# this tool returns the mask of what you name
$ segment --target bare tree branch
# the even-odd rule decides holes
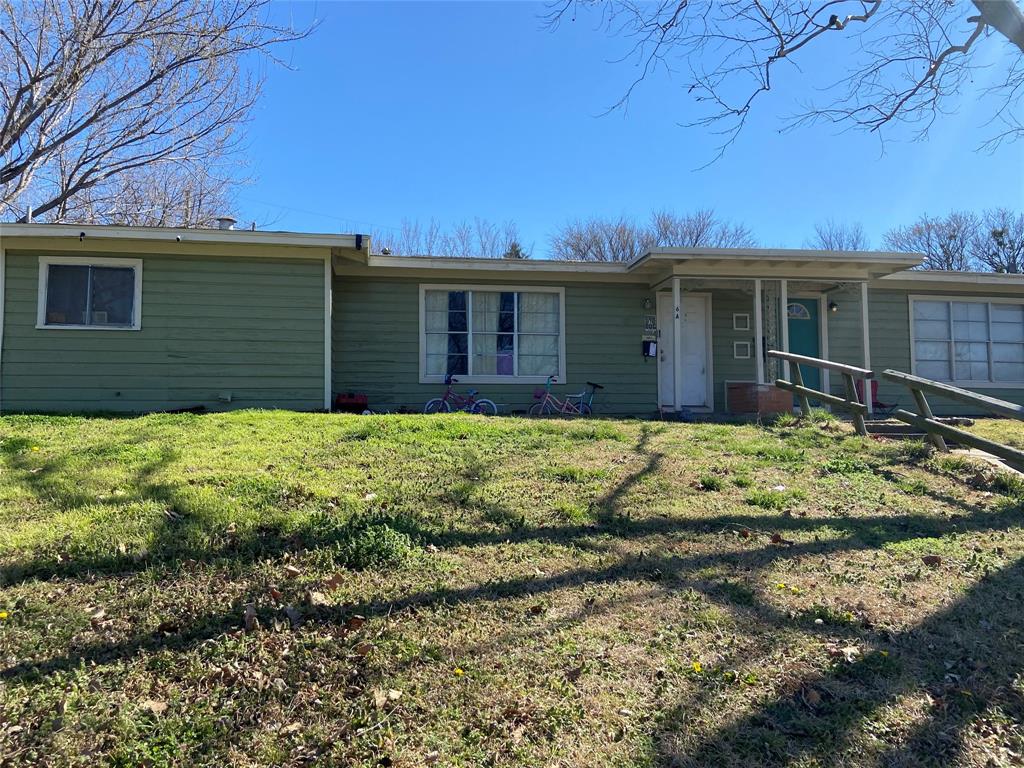
[[[895,122],[909,125],[917,138],[925,137],[931,125],[949,109],[948,101],[971,88],[973,71],[982,65],[976,53],[980,45],[1004,45],[1010,65],[1005,83],[982,92],[1003,101],[996,113],[1003,128],[991,145],[1024,135],[1017,112],[1024,87],[1024,15],[1017,0],[732,0],[660,0],[651,3],[632,0],[561,0],[548,4],[547,22],[553,28],[583,12],[598,10],[603,28],[610,34],[627,38],[638,74],[612,108],[624,108],[637,87],[656,70],[683,67],[689,76],[687,92],[704,110],[687,125],[713,127],[722,138],[719,157],[741,132],[753,107],[763,95],[773,89],[778,73],[801,74],[796,65],[805,49],[825,49],[845,73],[825,91],[830,95],[824,103],[811,102],[783,124],[785,129],[820,120],[878,133]],[[790,71],[778,69],[786,63],[794,65]]]
[[[558,259],[608,262],[633,260],[654,247],[733,248],[756,247],[757,241],[747,227],[719,219],[712,209],[703,209],[690,214],[678,214],[664,210],[653,213],[649,225],[642,225],[625,218],[613,219],[594,218],[569,222],[551,237],[551,256]]]
[[[0,0],[0,214],[26,220],[30,215],[58,221],[75,216],[98,216],[106,220],[117,211],[134,220],[127,207],[104,205],[122,191],[138,205],[144,179],[149,185],[154,199],[150,208],[164,209],[172,199],[183,205],[178,219],[194,222],[204,217],[193,210],[197,200],[227,202],[229,159],[239,146],[239,128],[247,119],[263,84],[249,69],[251,55],[271,56],[275,45],[304,38],[311,30],[274,25],[266,21],[269,0],[44,0],[31,3]]]

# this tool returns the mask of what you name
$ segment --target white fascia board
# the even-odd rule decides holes
[[[496,272],[535,272],[625,274],[628,270],[625,263],[570,261],[547,259],[518,259],[410,256],[369,255],[367,266],[372,267],[412,269],[474,270]]]
[[[876,264],[906,268],[920,264],[924,258],[922,254],[895,252],[884,252],[868,251],[848,252],[801,249],[762,249],[667,248],[651,250],[628,264],[627,268],[631,270],[651,261],[669,261],[673,262],[705,259],[722,261],[733,260],[788,261],[818,263],[837,263],[853,265]]]
[[[363,249],[369,248],[369,235],[358,236],[354,234],[328,234],[192,228],[130,227],[86,224],[36,224],[0,223],[0,241],[16,238],[80,238],[84,232],[86,239],[106,239],[169,242],[180,238],[180,242],[267,245],[305,247],[356,248],[357,237],[361,239]]]
[[[1024,274],[1012,274],[944,271],[930,270],[914,270],[894,273],[878,279],[887,282],[904,282],[920,284],[938,284],[946,286],[954,286],[960,284],[973,286],[974,285],[997,286],[1009,288],[1014,287],[1024,290]]]

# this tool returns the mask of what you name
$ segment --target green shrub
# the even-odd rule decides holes
[[[342,521],[337,515],[318,511],[309,517],[304,532],[308,542],[313,547],[323,547],[332,565],[358,570],[397,564],[406,559],[415,549],[414,540],[393,520],[388,518],[357,516]]]
[[[1017,474],[1006,472],[999,472],[995,474],[992,483],[992,491],[1021,499],[1024,499],[1024,476]]]
[[[698,481],[700,489],[707,491],[721,491],[724,486],[724,482],[720,476],[712,474],[705,474],[700,476]]]
[[[849,455],[840,455],[832,458],[825,462],[820,468],[821,475],[847,475],[870,472],[872,468],[868,463],[857,457]]]
[[[762,490],[758,489],[749,493],[745,500],[747,504],[769,510],[775,510],[780,511],[785,509],[788,503],[789,499],[788,495],[782,492],[773,490]]]

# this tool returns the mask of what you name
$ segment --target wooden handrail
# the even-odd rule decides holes
[[[1024,452],[948,425],[934,418],[924,393],[932,394],[976,407],[995,414],[1024,421],[1024,407],[1016,404],[983,395],[950,385],[897,371],[886,369],[882,375],[885,379],[908,387],[918,405],[919,415],[899,408],[892,414],[895,418],[924,430],[935,447],[942,451],[948,451],[945,438],[974,447],[1003,459],[1009,466],[1024,472]]]
[[[781,389],[792,392],[799,398],[802,414],[807,415],[810,411],[810,399],[814,399],[851,412],[856,431],[863,436],[867,436],[865,417],[870,411],[869,406],[860,402],[856,389],[854,378],[869,379],[874,375],[872,371],[827,360],[774,350],[768,350],[767,355],[794,364],[790,368],[794,380],[776,379],[775,386]],[[807,365],[841,373],[846,393],[845,398],[810,388],[805,385],[800,369],[800,365]]]
[[[776,350],[768,350],[767,356],[777,358],[789,362],[812,366],[854,376],[858,378],[870,379],[874,377],[873,371],[853,366],[822,359]]]
[[[951,426],[930,418],[911,413],[903,409],[898,409],[892,414],[895,418],[923,430],[929,434],[953,440],[957,443],[972,446],[1002,459],[1013,468],[1019,471],[1024,471],[1024,452]]]
[[[887,369],[881,374],[885,379],[906,385],[911,389],[915,389],[962,403],[976,406],[989,412],[1010,418],[1024,420],[1024,406],[1019,405],[983,395],[950,385],[893,370]]]

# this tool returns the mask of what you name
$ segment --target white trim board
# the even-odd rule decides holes
[[[418,297],[419,307],[419,383],[443,383],[446,376],[428,374],[426,364],[426,321],[425,292],[430,291],[468,291],[521,293],[553,293],[559,295],[559,339],[558,343],[559,367],[556,384],[563,385],[567,383],[566,360],[566,322],[565,289],[560,286],[472,284],[442,284],[424,283],[419,285]],[[548,376],[537,376],[459,375],[458,382],[469,384],[539,384],[546,383]],[[471,292],[467,304],[467,322],[471,328],[472,318]],[[466,339],[470,347],[467,351],[468,357],[472,357],[471,339]],[[515,335],[518,340],[518,325]]]
[[[143,259],[59,256],[39,256],[36,329],[50,331],[77,330],[100,331],[141,331],[142,307]],[[46,324],[46,312],[49,269],[50,265],[92,266],[132,268],[134,272],[134,288],[132,321],[131,325],[125,326],[68,324]]]
[[[331,255],[326,255],[324,263],[324,404],[324,409],[330,413],[332,405],[332,321],[333,305],[332,282],[332,262]]]
[[[2,400],[3,386],[3,352],[4,330],[5,308],[6,251],[0,244],[0,413],[3,412]]]

